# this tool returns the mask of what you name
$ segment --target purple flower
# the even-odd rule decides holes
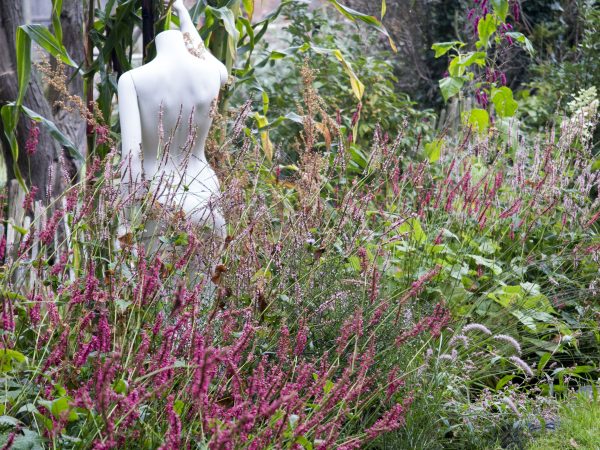
[[[36,153],[39,142],[39,135],[40,131],[37,122],[31,120],[30,124],[29,133],[25,146],[25,149],[28,156],[32,156]]]
[[[181,421],[178,415],[174,410],[174,399],[173,395],[169,395],[167,402],[167,412],[169,427],[165,440],[164,444],[158,450],[177,450],[182,448],[181,443]]]

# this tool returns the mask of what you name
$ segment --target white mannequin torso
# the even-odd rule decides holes
[[[201,58],[192,55],[187,49],[183,34],[178,29],[161,32],[156,38],[157,57],[149,63],[123,74],[119,81],[118,91],[123,153],[125,161],[131,160],[131,175],[134,181],[141,182],[142,162],[139,158],[140,147],[143,155],[143,170],[147,180],[155,180],[150,185],[150,189],[165,188],[157,185],[159,179],[172,186],[170,197],[196,223],[209,225],[221,236],[224,232],[224,221],[214,206],[214,200],[219,193],[219,183],[214,172],[207,162],[204,152],[204,146],[212,120],[211,114],[221,86],[227,79],[227,72],[224,65],[206,51]],[[163,150],[168,145],[168,152]],[[159,201],[167,199],[158,197]]]

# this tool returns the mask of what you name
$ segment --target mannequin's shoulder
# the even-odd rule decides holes
[[[132,69],[124,73],[120,78],[127,76],[135,80],[141,77],[150,75],[156,72],[162,68],[158,61],[155,59],[147,63],[138,67]]]
[[[140,66],[140,67],[132,69],[124,73],[119,77],[118,84],[119,88],[124,87],[135,86],[134,79],[139,75],[143,74],[144,70],[143,70],[145,66]]]
[[[128,91],[135,91],[135,84],[131,73],[133,70],[123,73],[119,78],[118,83],[118,88],[119,96]]]
[[[218,73],[220,80],[220,84],[223,85],[228,81],[229,75],[226,66],[218,59],[209,52],[207,50],[207,55],[206,59],[212,67],[214,71]]]

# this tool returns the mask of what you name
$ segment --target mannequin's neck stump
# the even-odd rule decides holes
[[[168,30],[160,33],[156,36],[155,43],[158,56],[169,56],[188,53],[184,40],[183,35],[179,30]]]

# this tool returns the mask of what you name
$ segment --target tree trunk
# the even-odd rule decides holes
[[[17,138],[20,149],[17,164],[28,186],[38,186],[37,199],[43,200],[61,193],[61,176],[60,155],[63,154],[63,160],[68,163],[71,159],[41,125],[37,149],[33,155],[29,156],[24,152],[31,124],[27,119],[21,117],[17,127]],[[17,27],[24,22],[23,6],[21,0],[1,0],[0,5],[0,106],[15,100],[18,93],[15,44]],[[52,109],[44,95],[42,84],[34,68],[24,100],[24,105],[46,118],[53,120]],[[14,178],[12,155],[0,123],[0,128],[8,179]]]
[[[455,16],[461,7],[461,2],[453,2],[438,0],[395,0],[387,2],[387,11],[383,23],[398,46],[397,67],[398,88],[407,93],[414,99],[427,104],[431,104],[440,99],[438,80],[442,78],[447,66],[446,58],[435,59],[431,46],[435,42],[451,40],[456,34],[454,27]],[[359,11],[379,18],[381,13],[381,1],[375,0],[345,0],[345,4]]]

